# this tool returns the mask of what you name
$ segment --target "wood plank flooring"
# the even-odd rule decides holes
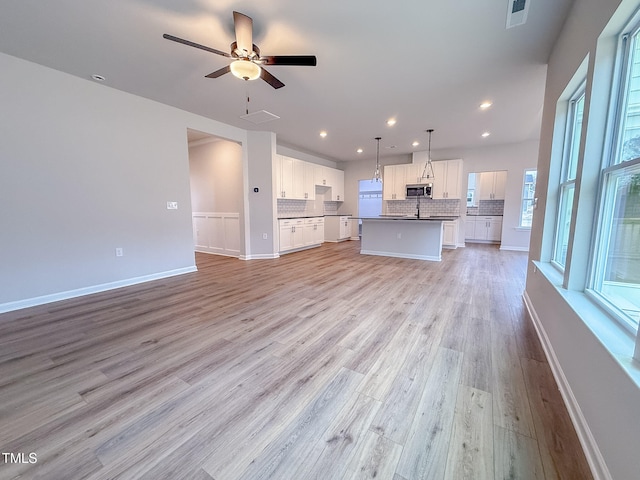
[[[589,469],[522,300],[527,254],[501,251],[496,246],[474,245],[444,253],[440,263],[359,255],[359,242],[344,242],[268,260],[251,261],[197,254],[199,272],[0,315],[0,452],[37,454],[37,463],[11,463],[0,457],[0,479],[88,479],[255,480],[260,479],[387,480],[440,479],[591,479]]]

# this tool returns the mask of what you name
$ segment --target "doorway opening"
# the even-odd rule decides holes
[[[382,202],[383,198],[382,183],[369,179],[365,180],[359,180],[358,212],[358,216],[363,217],[378,216],[382,214]],[[359,234],[361,234],[361,220],[359,220]]]

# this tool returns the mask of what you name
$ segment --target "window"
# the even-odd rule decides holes
[[[557,219],[554,238],[553,255],[552,260],[556,266],[563,270],[565,266],[569,239],[569,232],[572,214],[575,188],[578,153],[581,136],[585,97],[585,87],[583,84],[571,98],[568,115],[562,164],[562,170],[559,188],[559,197]]]
[[[619,319],[636,332],[640,318],[640,41],[638,37],[640,26],[636,25],[634,29],[622,39],[621,81],[615,115],[616,123],[612,152],[604,163],[601,174],[601,193],[598,225],[590,283],[588,291]]]
[[[533,211],[534,205],[534,197],[536,184],[537,170],[533,169],[529,169],[524,172],[523,190],[520,214],[520,227],[530,228],[532,224]]]

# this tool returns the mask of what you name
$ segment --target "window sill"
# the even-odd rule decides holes
[[[525,231],[529,232],[531,231],[531,227],[527,227],[519,226],[517,227],[515,227],[514,230],[519,231]]]
[[[558,292],[576,314],[584,323],[636,385],[640,388],[640,361],[634,359],[635,337],[614,319],[603,310],[583,292],[566,290],[563,286],[563,275],[550,263],[545,262],[533,261],[534,265],[548,282],[555,287]]]

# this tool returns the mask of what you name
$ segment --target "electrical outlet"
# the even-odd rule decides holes
[[[402,237],[402,235],[399,231],[397,234],[397,239],[401,239]]]
[[[178,208],[178,202],[174,201],[168,201],[167,204],[167,209],[170,210],[177,210]]]
[[[262,239],[265,240],[269,239],[268,238],[268,237],[267,233],[263,233],[262,235]]]
[[[116,257],[122,257],[123,255],[123,248],[118,247],[118,248],[115,249],[115,253]]]

